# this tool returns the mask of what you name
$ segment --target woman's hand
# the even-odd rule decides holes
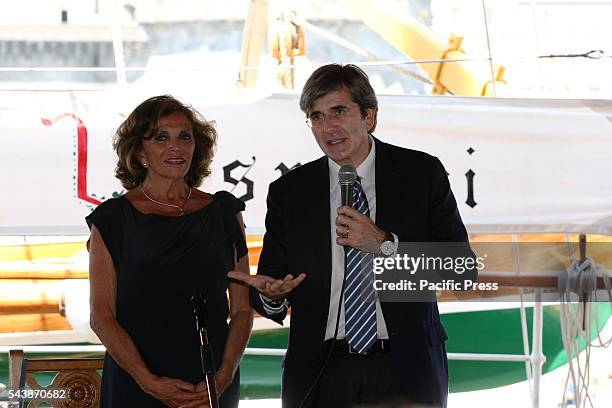
[[[190,408],[209,407],[208,390],[206,380],[203,380],[195,386],[195,388],[197,399],[180,406],[182,408]],[[215,375],[215,383],[218,397],[220,397],[231,383],[233,379],[233,374],[228,370],[220,368]]]
[[[200,397],[196,392],[196,388],[193,384],[177,379],[165,377],[153,377],[141,386],[144,391],[165,404],[171,407],[202,406],[200,405],[186,405],[191,402],[200,398]]]

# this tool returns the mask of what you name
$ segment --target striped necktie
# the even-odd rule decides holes
[[[374,280],[372,268],[372,254],[349,247],[345,258],[346,272],[346,288],[344,296],[345,316],[345,330],[347,343],[358,353],[366,353],[377,340],[376,312],[375,295],[373,284]],[[356,210],[369,217],[369,209],[368,202],[358,177],[353,188],[353,205]]]

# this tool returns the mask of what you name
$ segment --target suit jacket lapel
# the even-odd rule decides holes
[[[395,170],[387,148],[386,144],[375,138],[373,138],[376,145],[375,168],[376,212],[376,216],[375,223],[381,228],[387,231],[393,223],[394,218],[394,214],[397,214],[397,191],[394,191],[401,181],[398,174]]]
[[[306,244],[315,260],[313,263],[313,272],[317,275],[309,277],[316,279],[322,289],[320,292],[323,297],[321,305],[324,305],[326,314],[327,314],[331,289],[331,247],[330,200],[329,169],[327,157],[325,156],[317,160],[317,165],[312,173],[312,178],[309,179],[311,196],[307,198],[310,205],[305,206],[306,213],[304,218],[309,224],[306,229],[313,234],[305,238],[309,241]]]

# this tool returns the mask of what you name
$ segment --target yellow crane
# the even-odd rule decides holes
[[[343,0],[343,4],[349,8],[367,25],[389,42],[415,61],[441,61],[439,62],[429,62],[420,64],[434,83],[432,94],[444,94],[448,91],[455,95],[470,96],[479,96],[492,95],[493,88],[490,70],[477,70],[470,66],[464,61],[443,61],[447,60],[463,60],[467,59],[465,51],[461,47],[463,37],[452,35],[447,43],[411,16],[399,16],[386,8],[379,0]],[[495,88],[502,88],[506,83],[503,79],[504,67],[494,68]]]

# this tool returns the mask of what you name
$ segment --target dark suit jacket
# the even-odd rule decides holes
[[[331,274],[330,209],[329,196],[330,192],[328,162],[326,156],[288,172],[270,185],[267,201],[266,232],[257,273],[279,278],[306,273],[306,279],[288,295],[291,306],[291,320],[288,351],[284,361],[282,397],[284,407],[298,407],[321,368],[326,354],[323,345],[330,301]],[[445,170],[437,158],[424,153],[387,144],[375,139],[376,147],[375,159],[377,216],[375,222],[382,230],[395,233],[400,241],[429,242],[444,241],[467,242],[467,234],[458,212]],[[390,339],[393,367],[406,398],[413,402],[445,406],[448,390],[448,376],[446,352],[444,345],[447,335],[441,323],[436,302],[423,303],[381,303],[382,309]],[[260,314],[267,316],[257,292],[251,289],[251,303]],[[268,317],[280,323],[287,313]]]

